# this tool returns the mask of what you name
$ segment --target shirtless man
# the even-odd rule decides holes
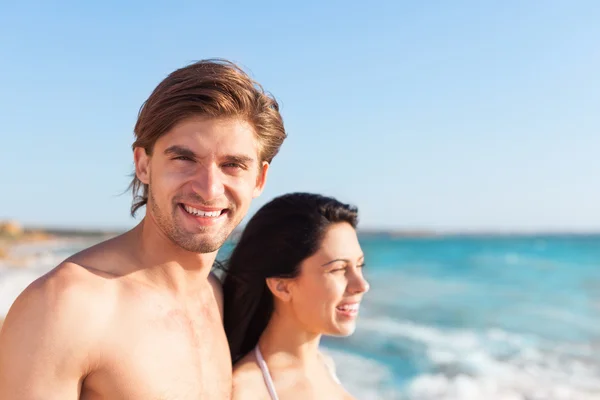
[[[146,204],[145,218],[131,231],[76,254],[30,285],[12,305],[0,334],[0,400],[136,399],[230,399],[232,362],[222,324],[222,303],[216,279],[209,274],[219,248],[246,214],[252,198],[260,194],[266,181],[269,165],[286,136],[277,103],[242,71],[227,61],[207,60],[176,70],[159,84],[141,109],[135,128],[136,140],[134,144],[135,177],[132,183],[134,198],[132,213]]]

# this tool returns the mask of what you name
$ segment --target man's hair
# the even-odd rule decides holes
[[[157,86],[141,107],[134,130],[136,139],[131,148],[141,147],[145,149],[146,154],[151,155],[156,141],[182,120],[195,116],[205,116],[209,118],[239,118],[249,123],[254,129],[258,140],[260,161],[272,162],[286,136],[285,130],[277,101],[235,63],[221,59],[209,59],[199,61],[172,72]],[[129,188],[133,191],[133,201],[130,215],[135,216],[136,211],[147,203],[149,192],[148,185],[142,183],[135,174]]]

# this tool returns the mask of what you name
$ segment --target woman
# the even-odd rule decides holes
[[[347,336],[353,333],[361,299],[369,287],[363,275],[364,257],[356,235],[357,209],[334,199],[315,194],[293,193],[276,198],[261,208],[248,223],[226,266],[226,276],[223,284],[224,306],[224,324],[234,364],[234,378],[233,399],[329,399],[352,398],[342,387],[334,372],[333,363],[318,350],[321,335]]]

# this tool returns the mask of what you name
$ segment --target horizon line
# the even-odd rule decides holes
[[[437,236],[460,235],[466,236],[475,235],[479,236],[492,235],[504,236],[533,235],[600,235],[600,228],[591,229],[557,228],[539,228],[535,229],[529,228],[460,228],[445,229],[401,227],[397,228],[385,227],[378,228],[370,226],[364,227],[359,226],[356,231],[360,234],[374,234],[397,236],[410,236],[414,237],[423,236]],[[99,227],[91,226],[87,227],[75,226],[40,225],[24,224],[22,228],[24,232],[39,232],[59,234],[71,234],[96,235],[118,234],[123,233],[133,228],[133,226],[127,227]],[[232,231],[232,235],[241,233],[246,225],[240,225]]]

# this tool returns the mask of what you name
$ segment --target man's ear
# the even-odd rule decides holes
[[[253,192],[253,198],[259,197],[262,193],[264,189],[267,179],[268,171],[270,167],[270,165],[267,161],[263,161],[261,166],[257,179],[255,188]]]
[[[291,297],[290,288],[290,280],[282,278],[267,278],[266,282],[269,289],[273,295],[282,301],[286,302],[290,301]]]
[[[149,184],[150,177],[149,168],[149,164],[150,158],[143,147],[136,147],[134,150],[134,154],[135,172],[138,179],[144,184]]]

